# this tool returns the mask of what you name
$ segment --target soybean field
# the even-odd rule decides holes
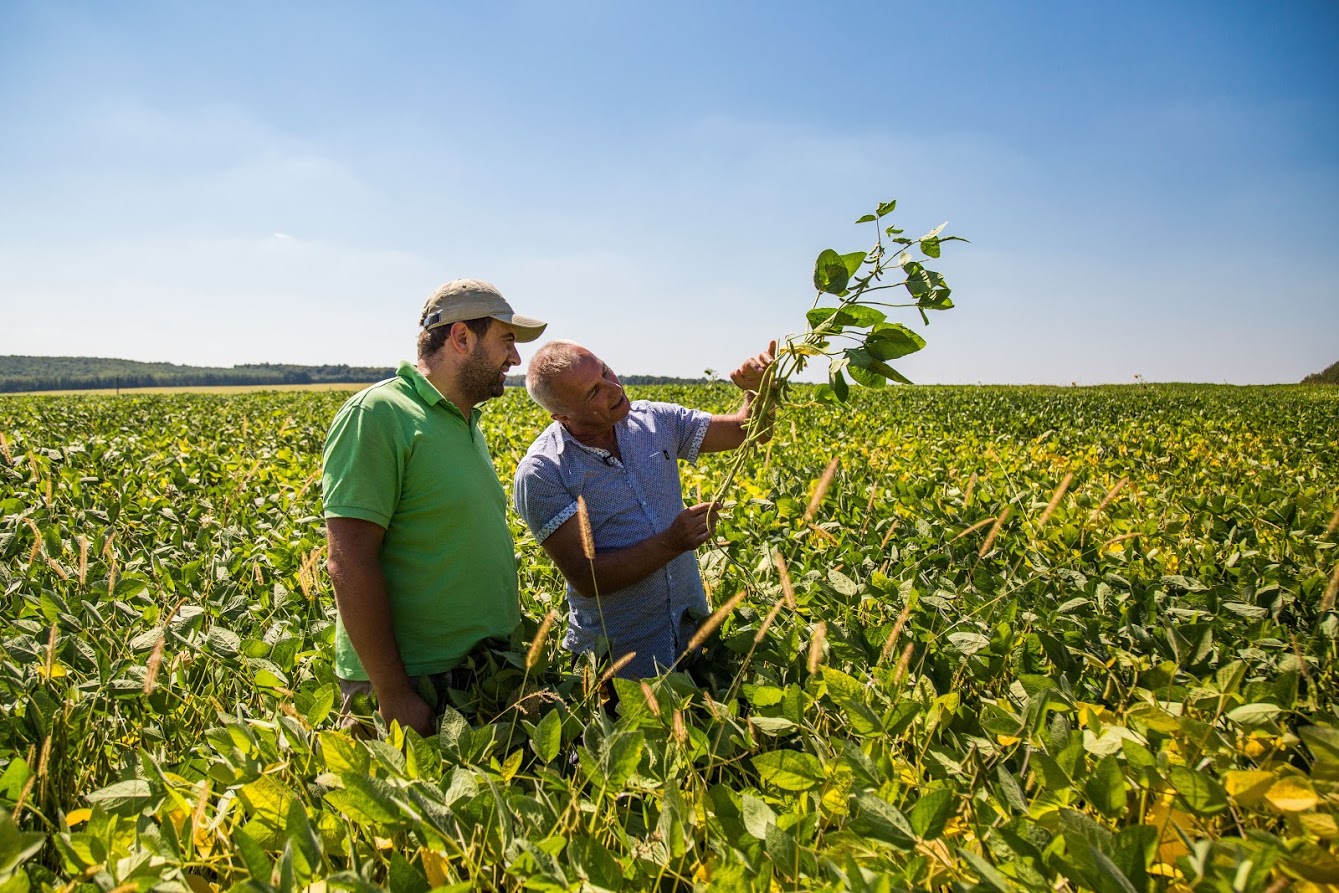
[[[332,661],[333,601],[326,571],[318,465],[327,425],[348,391],[0,398],[0,891],[431,890],[889,890],[1318,891],[1339,886],[1339,389],[1320,386],[904,387],[854,391],[845,406],[820,402],[821,392],[798,384],[772,436],[725,487],[729,455],[682,468],[686,498],[726,501],[716,544],[699,551],[717,626],[694,673],[606,683],[608,660],[571,661],[559,647],[565,622],[562,579],[514,515],[523,617],[509,650],[496,651],[429,740],[396,727],[362,740],[341,729]],[[512,388],[483,417],[502,486],[547,417]],[[725,412],[739,398],[732,386],[638,387],[633,395]]]

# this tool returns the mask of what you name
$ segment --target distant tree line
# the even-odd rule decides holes
[[[241,385],[366,384],[393,377],[397,371],[390,367],[361,367],[342,365],[247,364],[230,367],[201,367],[164,363],[151,363],[109,358],[0,356],[0,393],[58,390],[126,389],[152,387],[204,387]],[[626,385],[679,384],[704,383],[707,379],[638,375],[622,377]],[[524,376],[513,375],[506,378],[509,386],[524,386]]]
[[[396,370],[389,367],[353,367],[346,365],[307,366],[288,364],[249,364],[230,367],[199,367],[165,363],[150,363],[108,358],[0,356],[0,393],[55,390],[251,385],[255,386],[336,383],[370,383],[393,376]]]
[[[1305,377],[1302,381],[1303,384],[1339,384],[1339,362],[1335,362],[1321,372],[1312,374]]]

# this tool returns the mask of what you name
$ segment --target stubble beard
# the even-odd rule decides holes
[[[462,388],[475,405],[489,399],[502,396],[504,392],[504,382],[502,370],[490,364],[477,345],[467,361],[461,368],[460,379]]]

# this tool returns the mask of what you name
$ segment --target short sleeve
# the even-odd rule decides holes
[[[351,403],[343,407],[334,419],[325,444],[322,477],[324,516],[352,518],[369,521],[387,528],[398,504],[403,474],[403,456],[385,422],[359,404]]]
[[[514,506],[537,541],[541,544],[560,526],[578,512],[575,496],[564,486],[553,463],[533,456],[526,456],[519,465],[514,480]]]

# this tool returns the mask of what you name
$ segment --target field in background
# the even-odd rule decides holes
[[[364,384],[337,383],[315,384],[202,386],[123,388],[39,391],[16,394],[5,394],[0,397],[47,397],[122,396],[129,397],[168,394],[237,394],[298,391],[356,391],[368,386]]]
[[[700,555],[716,603],[744,593],[695,674],[618,685],[617,713],[599,707],[598,665],[572,669],[557,649],[562,623],[528,656],[540,619],[562,603],[560,578],[515,518],[525,625],[509,650],[491,655],[432,741],[401,735],[360,743],[337,729],[317,466],[327,423],[351,386],[302,392],[0,399],[0,884],[82,882],[90,889],[224,889],[248,879],[262,888],[393,889],[918,889],[1273,890],[1339,884],[1338,616],[1339,393],[1330,388],[1151,386],[1101,388],[901,388],[859,393],[850,407],[798,406],[782,416],[774,441],[727,495],[713,492],[726,461],[714,457],[683,471],[687,493],[730,500],[717,547]],[[483,423],[504,482],[545,419],[520,391],[486,405]],[[634,395],[726,410],[737,392],[723,387],[642,388]]]

